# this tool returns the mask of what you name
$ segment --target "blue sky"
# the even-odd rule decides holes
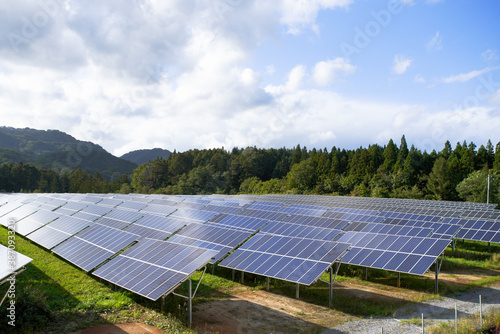
[[[385,145],[392,137],[397,143],[404,133],[408,142],[423,150],[442,149],[445,140],[485,144],[489,138],[495,144],[500,141],[500,20],[500,2],[492,0],[461,1],[441,0],[276,0],[182,0],[88,1],[84,6],[73,0],[25,0],[0,4],[0,98],[2,125],[62,130],[80,139],[96,142],[117,156],[135,149],[159,147],[181,151],[198,148],[245,146],[272,147],[292,147],[298,143],[309,148],[333,147],[354,148],[375,143]]]

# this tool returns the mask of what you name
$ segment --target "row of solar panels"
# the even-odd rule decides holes
[[[0,197],[1,215],[5,211],[22,217],[22,210],[40,210],[36,214],[21,220],[19,224],[26,236],[50,249],[85,269],[98,264],[113,255],[99,251],[103,240],[96,241],[91,238],[95,235],[114,235],[117,228],[134,233],[135,239],[123,237],[125,241],[145,244],[154,241],[143,238],[150,236],[162,240],[187,224],[167,242],[193,246],[198,249],[215,251],[212,262],[220,260],[252,234],[261,229],[261,231],[219,264],[231,268],[309,285],[336,260],[328,264],[321,259],[340,258],[350,244],[354,245],[344,258],[344,262],[384,269],[417,274],[425,273],[450,242],[452,237],[460,228],[459,221],[438,222],[442,217],[423,216],[405,217],[416,219],[402,224],[405,220],[387,215],[376,217],[379,211],[362,209],[321,207],[307,204],[306,197],[297,198],[299,203],[285,205],[281,202],[253,200],[248,197],[188,196],[87,195],[64,194],[51,195],[17,196],[14,201]],[[160,296],[165,287],[173,288],[189,275],[185,272],[180,273],[169,267],[160,267],[159,271],[150,272],[153,268],[139,272],[128,270],[125,278],[116,272],[126,264],[133,266],[138,260],[129,256],[127,251],[116,258],[96,271],[96,275],[128,289],[153,299]],[[66,215],[50,222],[41,219],[54,209],[56,214]],[[62,233],[61,238],[69,239],[58,245],[57,240],[47,243],[56,230]],[[331,242],[334,238],[342,243],[334,242],[322,253],[316,241]],[[384,237],[384,242],[364,244],[369,236]],[[153,280],[155,289],[137,291],[139,287]],[[362,243],[355,242],[354,235],[367,235]],[[167,285],[159,290],[158,283],[168,276]],[[299,253],[307,243],[310,253]],[[388,216],[393,225],[381,224]],[[272,242],[258,242],[273,236]],[[94,254],[94,260],[90,259],[82,254]],[[119,238],[111,238],[121,246]],[[435,238],[425,238],[432,232]],[[155,280],[160,273],[163,279]],[[111,228],[106,231],[101,224]],[[140,284],[134,283],[141,277]],[[328,248],[332,253],[327,257]],[[21,207],[12,211],[16,205]],[[78,220],[68,222],[64,219]],[[73,231],[86,229],[79,233]]]

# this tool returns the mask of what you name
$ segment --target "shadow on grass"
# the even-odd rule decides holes
[[[15,287],[15,292],[12,298],[7,297],[0,309],[0,322],[1,333],[58,333],[73,330],[78,328],[77,324],[85,326],[86,323],[105,323],[107,322],[94,312],[76,312],[80,303],[72,294],[38,268],[32,262],[26,266],[25,271],[16,276]],[[1,296],[3,296],[11,284],[6,283],[0,289]],[[6,317],[12,313],[6,308],[13,304],[15,308],[14,317]]]

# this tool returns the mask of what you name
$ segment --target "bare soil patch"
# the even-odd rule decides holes
[[[164,332],[159,329],[145,324],[137,323],[129,323],[125,324],[103,325],[89,328],[73,332],[66,334],[163,334]]]
[[[310,304],[303,301],[265,291],[248,291],[237,294],[227,299],[212,301],[197,305],[193,317],[195,329],[202,333],[211,333],[218,332],[222,334],[263,333],[316,333],[340,323],[339,319],[344,321],[346,317],[339,312],[326,307]]]

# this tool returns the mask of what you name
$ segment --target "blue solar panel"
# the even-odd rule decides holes
[[[55,247],[52,251],[86,271],[90,271],[122,249],[138,239],[139,236],[124,231],[118,230],[101,225],[96,224],[89,227]]]
[[[39,244],[45,248],[51,249],[65,240],[89,226],[90,222],[70,217],[60,217],[52,222],[27,235],[27,238]]]
[[[194,272],[208,263],[216,253],[215,251],[197,248],[185,245],[171,243],[167,241],[163,241],[144,239],[137,244],[104,265],[94,272],[94,275],[111,282],[122,287],[152,300],[156,300],[162,296],[172,291],[184,281],[188,279]]]
[[[206,223],[207,225],[222,226],[227,228],[238,229],[242,230],[255,232],[269,222],[267,220],[249,217],[224,214],[221,214],[216,216],[210,221]]]
[[[170,215],[172,213],[177,210],[177,208],[170,206],[154,204],[147,203],[149,204],[139,212],[143,212],[161,215],[164,216]]]
[[[204,222],[208,221],[210,219],[216,215],[217,215],[217,213],[208,211],[201,210],[183,209],[178,209],[178,210],[174,212],[169,216],[189,221]]]
[[[135,224],[132,224],[122,229],[127,232],[136,234],[144,238],[149,238],[159,240],[164,240],[168,238],[171,234],[171,233],[144,226],[139,225]]]
[[[326,241],[324,241],[272,235],[260,232],[252,238],[227,258],[221,262],[220,266],[276,278],[301,284],[310,285],[340,257],[346,251],[349,246],[348,244]],[[261,257],[264,253],[269,256]],[[280,260],[276,261],[279,255]]]
[[[134,222],[134,225],[138,225],[170,233],[171,234],[177,231],[186,225],[187,225],[187,222],[182,220],[170,217],[165,217],[157,216],[149,214],[144,214],[144,216],[138,220]]]
[[[59,217],[59,215],[51,211],[40,210],[29,216],[21,220],[16,223],[16,232],[21,235],[26,235],[36,230]]]
[[[138,211],[148,206],[147,205],[147,204],[143,202],[131,201],[124,201],[123,203],[117,206],[117,208],[129,209]]]
[[[270,211],[266,211],[250,209],[243,209],[240,213],[240,215],[246,216],[263,219],[275,221],[282,221],[286,216],[287,218],[288,214],[284,213]]]
[[[332,240],[342,232],[339,230],[329,229],[311,226],[303,226],[296,224],[287,223],[281,222],[269,222],[268,225],[262,228],[261,231],[272,234],[287,236],[316,239],[323,240]]]

